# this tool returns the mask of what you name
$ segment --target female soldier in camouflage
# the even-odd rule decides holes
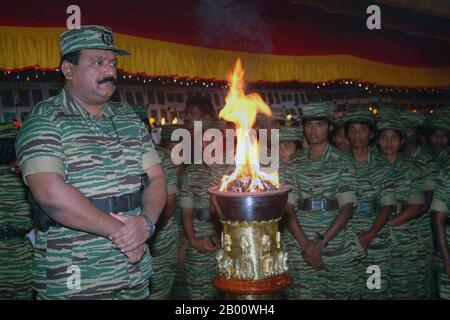
[[[440,172],[433,201],[431,208],[433,212],[433,224],[436,237],[436,241],[438,249],[436,257],[436,265],[438,269],[438,278],[439,294],[442,299],[450,300],[450,252],[449,248],[450,244],[450,236],[449,238],[450,229],[449,218],[448,218],[450,206],[450,156],[447,159],[447,167]]]
[[[310,145],[299,156],[292,165],[292,170],[286,174],[285,182],[292,187],[289,197],[286,215],[286,219],[289,230],[297,241],[296,246],[288,253],[292,265],[298,265],[299,269],[293,268],[288,272],[294,279],[294,299],[350,299],[355,297],[354,285],[356,280],[355,265],[354,261],[355,255],[352,244],[357,240],[356,235],[347,226],[352,214],[352,209],[356,201],[354,189],[354,169],[347,156],[340,151],[328,144],[327,140],[330,122],[332,118],[332,110],[330,104],[309,104],[303,108],[303,123],[304,133]]]
[[[359,292],[359,299],[387,299],[391,298],[389,273],[392,254],[392,247],[391,234],[387,222],[390,213],[395,205],[395,197],[393,190],[389,190],[389,182],[388,175],[389,163],[383,159],[377,150],[369,144],[374,137],[374,119],[368,109],[357,109],[349,112],[345,119],[345,131],[351,147],[351,160],[354,166],[356,175],[356,188],[357,205],[351,222],[358,234],[360,244],[366,253],[366,257],[360,261],[357,267],[358,279],[358,286],[354,289]],[[368,268],[373,265],[377,265],[381,271],[380,287],[372,289],[367,288]]]
[[[219,297],[219,291],[213,287],[212,282],[213,277],[217,275],[216,263],[217,225],[217,220],[213,213],[212,204],[210,204],[210,196],[207,190],[211,187],[220,185],[221,179],[226,172],[226,165],[201,163],[203,164],[197,164],[189,165],[186,169],[182,182],[180,205],[182,208],[182,218],[184,230],[188,241],[186,245],[185,260],[187,271],[187,280],[188,298],[193,300],[204,299],[215,299]],[[209,121],[203,120],[203,129],[210,129],[212,128],[223,129],[222,122],[210,120]],[[208,144],[203,142],[203,149]]]
[[[419,272],[417,264],[418,254],[418,237],[415,217],[421,212],[421,207],[424,203],[423,186],[423,181],[419,168],[413,161],[406,159],[403,155],[399,153],[401,144],[403,127],[396,112],[389,112],[382,115],[377,124],[377,128],[379,131],[378,143],[384,158],[391,163],[390,171],[389,175],[392,182],[395,193],[396,201],[396,210],[390,219],[388,224],[392,227],[394,240],[391,269],[390,275],[392,294],[393,299],[417,299],[417,280]]]
[[[176,206],[177,184],[177,174],[173,163],[172,163],[170,151],[166,150],[163,146],[156,146],[156,150],[162,161],[162,166],[166,176],[167,186],[167,198],[166,207],[157,221],[155,234],[151,239],[149,245],[152,261],[153,274],[150,280],[150,291],[149,300],[161,300],[169,298],[174,282],[177,263],[178,239],[178,228],[175,219],[174,214]],[[161,143],[165,144],[168,137],[170,142],[170,135],[178,126],[165,126],[162,131],[169,131],[161,135]]]
[[[301,150],[301,143],[303,136],[303,131],[301,127],[281,127],[279,130],[279,168],[278,172],[280,181],[285,181],[286,174],[292,169],[292,165],[294,161],[298,156]],[[292,247],[296,245],[296,241],[292,235],[288,230],[286,225],[284,225],[285,221],[283,219],[283,223],[281,227],[282,239],[284,247],[287,252],[294,250]],[[290,299],[295,299],[295,287],[296,283],[294,283],[286,289],[285,294]],[[295,259],[288,259],[289,269],[290,270],[298,269],[299,267]]]

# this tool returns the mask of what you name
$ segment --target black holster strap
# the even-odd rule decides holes
[[[20,239],[23,238],[24,238],[28,231],[23,229],[19,229],[12,227],[2,227],[4,228],[0,228],[0,240]]]
[[[193,209],[194,217],[201,221],[207,221],[207,222],[211,220],[211,215],[210,217],[209,209],[208,208],[204,208],[202,209]]]

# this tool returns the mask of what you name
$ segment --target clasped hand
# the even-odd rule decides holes
[[[128,261],[132,264],[139,262],[148,248],[147,241],[149,237],[149,234],[146,228],[146,220],[141,216],[123,216],[118,214],[110,213],[111,216],[123,223],[123,226],[115,233],[110,236],[110,240],[112,241],[114,247],[118,249],[128,257]]]

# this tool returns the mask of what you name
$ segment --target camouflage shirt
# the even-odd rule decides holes
[[[52,172],[60,174],[68,184],[74,187],[87,197],[104,198],[136,192],[140,189],[140,175],[160,160],[148,133],[142,123],[128,104],[109,102],[105,104],[102,116],[98,120],[80,106],[65,87],[59,94],[36,105],[19,132],[16,143],[17,156],[22,170],[25,183],[28,175],[43,172]],[[150,253],[146,252],[139,264],[130,265],[125,255],[113,247],[108,239],[84,232],[62,227],[51,227],[46,233],[38,232],[34,259],[33,276],[36,291],[44,291],[51,295],[77,294],[77,289],[67,291],[68,268],[75,264],[81,269],[81,290],[109,291],[132,287],[149,278],[151,274]],[[127,212],[123,215],[140,215],[140,208]]]
[[[424,182],[424,191],[432,191],[434,188],[436,182],[436,178],[438,173],[438,166],[437,162],[433,160],[432,156],[426,150],[422,145],[419,145],[414,152],[410,155],[405,155],[406,158],[411,160],[417,163],[423,173]]]
[[[439,172],[436,188],[434,193],[433,200],[431,207],[431,211],[432,210],[439,212],[443,212],[449,216],[450,212],[450,156],[447,159],[447,167]],[[448,232],[450,232],[450,227],[448,227]]]
[[[391,180],[394,186],[397,205],[404,204],[410,205],[417,204],[423,204],[425,200],[424,196],[423,173],[417,163],[410,159],[406,159],[403,155],[399,154],[395,162],[390,166],[390,174]],[[399,213],[399,206],[397,209],[397,213]]]
[[[294,158],[290,171],[285,173],[285,182],[291,186],[292,190],[289,194],[288,202],[295,207],[300,199],[318,198],[337,199],[340,207],[346,204],[356,202],[355,191],[355,172],[348,156],[329,144],[327,144],[324,154],[319,158],[315,159],[311,157],[311,148],[304,149],[298,156]]]
[[[170,194],[177,194],[178,192],[178,186],[177,188],[178,180],[177,173],[176,173],[174,164],[172,162],[170,153],[165,149],[159,146],[156,146],[156,150],[161,160],[162,167],[166,177],[167,189],[167,193]]]
[[[221,180],[224,174],[228,173],[227,165],[216,165],[214,164],[209,166],[204,164],[198,165],[193,164],[187,167],[184,173],[180,195],[180,207],[185,208],[204,209],[209,207],[210,194],[208,192],[208,188],[216,186],[220,186]]]
[[[363,163],[358,163],[352,155],[352,162],[355,168],[356,180],[356,197],[358,201],[369,202],[373,202],[380,206],[394,205],[396,204],[394,191],[392,188],[392,183],[389,178],[389,163],[381,157],[381,156],[376,150],[376,148],[370,148],[367,161]],[[373,213],[378,214],[378,212],[370,212]],[[356,212],[359,212],[357,208]]]

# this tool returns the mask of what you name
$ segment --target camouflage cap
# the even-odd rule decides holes
[[[345,123],[354,122],[370,123],[370,124],[374,125],[375,121],[372,113],[371,111],[365,108],[357,108],[355,109],[351,109],[351,110],[347,112],[346,116],[344,118]]]
[[[424,121],[424,117],[422,114],[413,112],[406,111],[402,111],[401,113],[400,111],[400,120],[403,124],[405,128],[411,128],[418,127],[422,125]]]
[[[394,118],[394,117],[389,118],[387,117],[383,117],[379,119],[376,126],[378,130],[390,129],[392,130],[401,131],[405,128],[404,127],[402,123],[398,117]]]
[[[276,120],[280,120],[281,121],[286,120],[286,116],[284,111],[282,110],[284,109],[273,107],[275,108],[271,108],[272,114],[272,116],[271,117]]]
[[[334,116],[333,111],[333,107],[331,104],[320,102],[322,103],[314,103],[308,104],[304,106],[302,111],[303,113],[303,120],[321,119],[325,119],[332,120]]]
[[[427,117],[424,122],[424,126],[429,128],[433,128],[442,129],[450,131],[450,110],[448,109],[437,109],[432,115]]]
[[[206,120],[202,120],[202,129],[205,130],[212,129],[225,130],[227,127],[227,125],[225,121],[221,120],[209,119],[204,119]]]
[[[378,116],[381,118],[387,118],[394,117],[398,117],[400,113],[400,110],[392,106],[382,106],[379,111],[379,112]]]
[[[5,138],[11,139],[15,139],[17,135],[18,131],[18,127],[16,125],[8,123],[0,123],[0,138],[2,138],[7,139]]]
[[[63,55],[85,49],[99,49],[112,51],[120,55],[130,55],[129,52],[115,47],[113,33],[111,29],[103,26],[95,25],[85,25],[87,26],[82,26],[78,29],[70,29],[63,32],[60,36],[60,40],[61,54]]]
[[[284,126],[279,128],[279,141],[301,141],[303,138],[303,131],[302,127],[296,126]]]
[[[169,124],[171,125],[166,125],[162,126],[161,131],[161,143],[166,143],[171,142],[171,136],[173,132],[177,129],[180,129],[185,128],[184,126],[180,125],[173,125]]]
[[[340,118],[336,118],[333,120],[333,124],[335,128],[342,128],[344,127],[346,122],[345,117],[338,117]]]

